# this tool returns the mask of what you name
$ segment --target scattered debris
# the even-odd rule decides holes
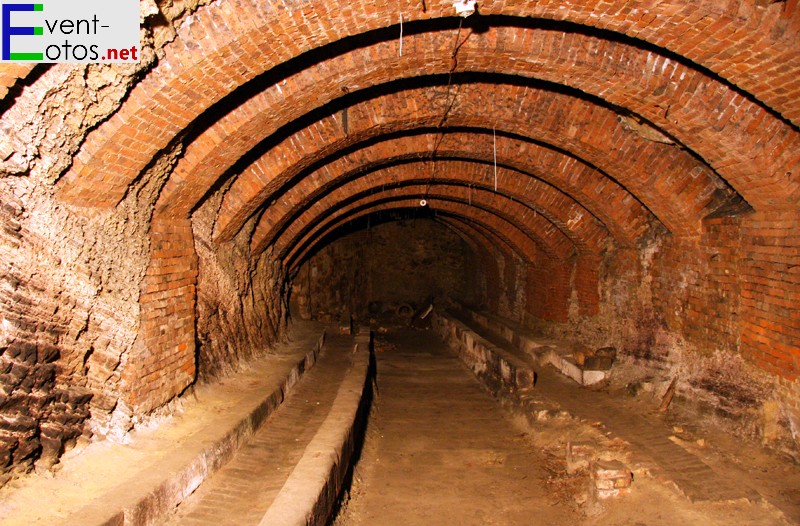
[[[602,500],[614,497],[630,494],[633,477],[632,471],[626,467],[623,463],[617,460],[597,460],[593,466],[592,475],[594,483],[595,493],[598,499]]]
[[[678,378],[676,375],[671,382],[664,395],[659,409],[660,412],[666,412],[674,396]]]
[[[393,344],[382,338],[376,338],[374,341],[374,349],[376,353],[392,352],[397,350],[397,345]]]
[[[589,442],[567,442],[566,453],[566,470],[568,474],[572,475],[581,470],[588,469],[591,461],[596,453],[595,445]]]
[[[544,457],[543,467],[548,476],[545,481],[549,498],[556,504],[566,504],[577,511],[588,501],[589,496],[587,491],[588,483],[587,470],[580,470],[570,473],[565,468],[565,461],[558,456],[552,448],[543,449]]]
[[[410,326],[415,328],[426,329],[431,327],[431,321],[429,317],[434,308],[433,299],[429,297],[413,315],[410,322]]]
[[[616,359],[617,351],[615,347],[605,347],[594,350],[587,348],[583,348],[572,354],[577,365],[581,366],[586,370],[597,370],[606,371],[610,369]]]

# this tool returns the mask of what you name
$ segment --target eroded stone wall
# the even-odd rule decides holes
[[[36,176],[0,178],[2,213],[3,249],[0,253],[0,279],[2,283],[0,360],[3,364],[0,409],[0,464],[6,476],[31,469],[37,460],[47,467],[81,436],[122,436],[132,425],[130,412],[120,395],[125,391],[123,376],[139,327],[139,287],[149,259],[148,220],[162,178],[151,173],[114,209],[87,214],[61,205]],[[153,169],[162,172],[166,167],[160,164]]]
[[[244,233],[230,242],[215,244],[211,242],[215,214],[223,193],[219,192],[204,203],[193,215],[195,246],[199,262],[199,273],[197,287],[197,374],[200,381],[209,381],[236,370],[250,359],[268,353],[272,344],[285,335],[288,312],[288,293],[283,266],[269,250],[252,260],[248,238]]]
[[[110,208],[88,208],[66,205],[58,196],[60,181],[89,132],[116,112],[136,83],[150,70],[184,18],[204,2],[155,2],[141,1],[141,60],[135,64],[91,65],[62,64],[4,68],[0,106],[0,486],[16,474],[30,471],[34,466],[49,467],[77,440],[101,437],[122,438],[143,415],[133,411],[130,384],[139,384],[141,367],[133,353],[148,354],[146,347],[135,348],[140,334],[140,297],[151,254],[150,222],[157,197],[181,149],[178,143],[163,150]],[[94,194],[104,192],[102,184],[89,189]],[[154,367],[148,374],[159,376]]]
[[[596,264],[552,267],[547,261],[530,267],[526,284],[529,300],[526,323],[551,335],[593,347],[616,346],[628,362],[643,366],[651,375],[662,378],[678,377],[678,393],[681,400],[732,431],[789,451],[797,451],[798,431],[797,390],[793,389],[798,371],[798,319],[796,310],[799,280],[795,271],[797,237],[791,229],[791,218],[781,213],[767,218],[749,213],[705,219],[701,238],[685,239],[654,231],[639,248],[611,247]],[[593,278],[585,273],[594,273],[594,295],[589,290]]]

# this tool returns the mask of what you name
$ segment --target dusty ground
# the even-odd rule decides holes
[[[350,499],[337,524],[390,525],[433,524],[492,525],[528,524],[534,517],[552,525],[563,517],[575,516],[567,505],[549,502],[546,487],[541,483],[549,475],[544,466],[544,458],[498,409],[473,378],[430,332],[407,331],[392,339],[399,347],[379,346],[377,355],[379,402],[375,409]],[[531,506],[531,503],[548,503],[544,506]]]
[[[340,526],[405,524],[410,525],[514,525],[518,524],[632,526],[800,524],[800,470],[796,464],[735,441],[721,433],[684,422],[671,422],[673,441],[697,456],[723,478],[744,480],[764,497],[731,501],[689,501],[652,463],[640,462],[628,443],[609,433],[599,421],[580,420],[544,401],[541,416],[533,422],[505,411],[481,389],[470,372],[430,333],[418,331],[394,331],[379,338],[376,344],[379,394],[368,429],[361,459],[355,470],[353,485],[334,524]],[[565,454],[567,442],[586,441],[596,445],[601,456],[621,459],[635,472],[631,495],[598,502],[587,469],[567,474]],[[649,411],[646,402],[628,397],[620,400],[626,411]]]

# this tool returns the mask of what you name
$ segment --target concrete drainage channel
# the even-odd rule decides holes
[[[261,526],[299,526],[327,524],[334,512],[340,495],[360,449],[373,394],[373,381],[375,377],[374,357],[371,351],[370,336],[362,334],[356,337],[355,354],[352,367],[341,385],[329,414],[307,447],[302,457],[259,524]]]
[[[127,525],[183,524],[182,510],[209,487],[250,448],[261,432],[274,434],[287,444],[294,441],[283,435],[279,417],[291,406],[306,403],[303,386],[325,374],[337,379],[329,384],[327,403],[311,402],[319,411],[313,428],[301,413],[299,427],[305,427],[307,440],[292,446],[296,452],[290,463],[269,450],[263,468],[282,476],[267,500],[262,494],[259,507],[236,504],[222,511],[233,521],[238,507],[257,514],[245,523],[284,526],[326,524],[347,481],[353,459],[357,458],[373,395],[374,363],[369,333],[351,337],[323,335],[313,343],[307,338],[289,354],[243,373],[216,390],[214,396],[206,392],[179,420],[143,437],[134,438],[130,445],[101,444],[84,452],[54,476],[38,478],[0,502],[0,523],[12,525],[52,524]],[[219,524],[226,521],[207,520],[201,524]]]
[[[369,332],[350,337],[332,335],[317,365],[286,403],[218,474],[183,503],[167,520],[168,525],[191,524],[195,525],[240,524],[279,526],[323,525],[328,523],[337,508],[339,497],[348,482],[352,465],[358,457],[372,400],[375,368]]]
[[[320,357],[315,368],[269,421],[245,444],[237,455],[176,509],[157,523],[170,525],[189,524],[254,524],[276,526],[325,525],[334,513],[340,495],[351,471],[351,465],[358,456],[372,400],[374,373],[374,362],[369,332],[351,337],[333,335],[326,340],[325,352]]]

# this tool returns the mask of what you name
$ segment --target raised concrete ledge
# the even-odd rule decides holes
[[[602,381],[608,377],[608,371],[586,369],[580,366],[572,360],[572,351],[557,340],[531,335],[526,329],[508,320],[492,315],[463,308],[463,313],[479,326],[499,336],[522,352],[532,357],[541,365],[551,364],[554,368],[581,385],[591,385]]]
[[[449,315],[441,313],[435,313],[433,320],[433,327],[451,349],[455,350],[461,359],[495,396],[511,393],[524,389],[533,388],[535,384],[536,374],[532,366],[521,359],[492,344],[459,320]]]
[[[336,504],[357,447],[359,428],[366,420],[372,397],[372,366],[368,340],[357,337],[352,364],[338,390],[330,412],[306,448],[301,458],[260,522],[260,526],[302,526],[327,524]]]
[[[542,364],[548,363],[547,354],[555,351],[559,344],[558,340],[534,336],[522,327],[500,317],[468,309],[462,309],[461,312],[482,328],[491,332],[501,337],[522,352],[532,357]]]
[[[183,413],[153,430],[135,431],[129,444],[94,443],[78,454],[68,455],[61,470],[52,477],[38,476],[21,482],[18,488],[5,488],[0,499],[0,516],[4,525],[146,525],[157,524],[212,474],[227,462],[240,447],[280,405],[305,372],[313,366],[324,346],[325,332],[316,340],[305,338],[280,355],[270,355],[253,363],[248,370],[196,391],[198,400],[189,400]]]

